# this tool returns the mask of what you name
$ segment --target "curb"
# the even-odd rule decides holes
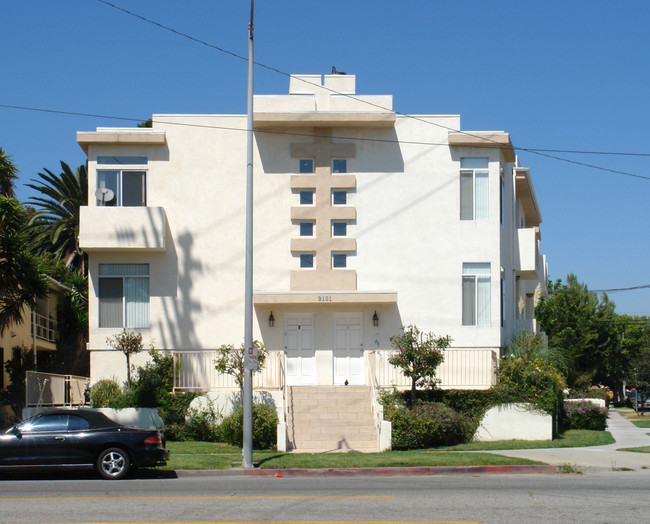
[[[241,470],[247,476],[274,476],[278,477],[289,476],[352,476],[375,475],[433,475],[456,474],[501,473],[532,474],[555,474],[560,472],[559,466],[553,465],[495,465],[491,466],[445,466],[411,467],[385,467],[363,468],[313,468],[263,469]]]

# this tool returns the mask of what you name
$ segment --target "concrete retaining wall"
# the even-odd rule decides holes
[[[476,432],[473,440],[480,441],[513,440],[552,440],[553,432],[553,416],[544,413],[534,412],[529,404],[505,404],[491,408],[487,411]]]

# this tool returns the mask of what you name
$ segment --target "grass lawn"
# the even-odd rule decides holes
[[[498,450],[529,449],[550,448],[583,447],[611,444],[615,442],[610,432],[606,431],[580,430],[567,430],[552,441],[544,440],[536,441],[514,440],[487,442],[471,442],[444,448],[436,448],[436,451],[465,451]]]
[[[641,453],[650,453],[650,446],[641,446],[643,447],[627,448],[622,448],[616,450],[618,451],[636,452]]]
[[[632,420],[633,424],[640,428],[650,428],[650,420]]]
[[[608,431],[568,430],[553,441],[524,441],[518,440],[468,443],[446,448],[411,451],[389,451],[381,453],[325,453],[311,454],[283,453],[262,450],[254,451],[253,460],[260,468],[323,468],[360,467],[451,466],[529,464],[540,464],[533,461],[486,453],[476,453],[472,451],[594,446],[613,443],[614,439]],[[224,443],[196,442],[170,442],[165,445],[171,451],[166,469],[176,470],[187,469],[228,469],[241,466],[241,449]]]

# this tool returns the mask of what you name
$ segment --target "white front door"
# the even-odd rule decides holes
[[[316,383],[315,357],[314,340],[314,320],[313,316],[304,316],[300,317],[291,317],[287,318],[285,337],[285,349],[287,360],[287,385],[312,385]]]
[[[353,313],[351,314],[336,314],[334,318],[334,384],[343,386],[346,382],[350,385],[364,385],[366,382],[364,372],[363,337],[362,322],[362,313]]]

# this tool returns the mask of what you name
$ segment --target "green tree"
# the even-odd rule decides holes
[[[640,405],[641,407],[647,398],[650,387],[650,349],[644,348],[633,357],[628,375],[628,385],[635,388],[640,396],[636,405],[637,410]]]
[[[86,165],[79,166],[74,173],[66,163],[61,161],[62,172],[57,176],[48,169],[44,169],[45,173],[37,173],[41,180],[34,180],[35,184],[26,184],[31,188],[39,192],[42,196],[29,198],[29,203],[36,207],[36,212],[30,221],[33,229],[33,243],[37,252],[51,252],[64,261],[67,267],[83,274],[86,272],[86,256],[79,246],[79,225],[80,207],[88,204],[88,183]]]
[[[568,356],[567,381],[571,386],[580,375],[588,375],[594,381],[611,382],[610,370],[615,366],[614,358],[620,350],[620,336],[616,323],[615,305],[604,293],[600,298],[594,293],[589,291],[586,285],[579,282],[575,275],[568,275],[566,284],[559,279],[555,282],[549,282],[547,297],[542,298],[536,309],[536,316],[543,331],[547,333],[549,346],[563,349]]]
[[[124,328],[121,332],[111,337],[107,338],[107,344],[115,350],[119,350],[125,354],[127,365],[127,384],[129,388],[131,385],[131,369],[130,360],[131,356],[138,353],[143,350],[142,337],[142,333],[130,331],[128,329]]]
[[[9,197],[15,197],[14,188],[15,180],[17,177],[18,170],[14,163],[13,163],[11,155],[8,155],[0,146],[0,194]]]
[[[414,325],[408,325],[402,327],[402,334],[390,337],[392,346],[398,351],[389,358],[389,363],[401,369],[405,376],[411,378],[411,405],[416,401],[416,389],[418,385],[422,386],[435,387],[436,382],[435,377],[436,369],[442,362],[444,358],[443,350],[449,347],[452,339],[448,336],[441,336],[437,337],[432,333],[423,333]]]
[[[28,236],[25,224],[27,215],[25,210],[16,199],[0,195],[0,335],[11,323],[22,323],[24,319],[24,307],[34,308],[36,304],[36,299],[44,297],[48,287],[47,279],[42,272],[39,259],[27,250]]]
[[[218,350],[218,355],[214,362],[215,368],[218,372],[232,376],[240,389],[241,399],[243,399],[246,349],[243,343],[239,348],[232,345],[222,345]],[[258,364],[257,372],[259,372],[264,368],[268,352],[265,347],[260,341],[254,340],[253,345],[257,350],[258,356],[257,360]]]

